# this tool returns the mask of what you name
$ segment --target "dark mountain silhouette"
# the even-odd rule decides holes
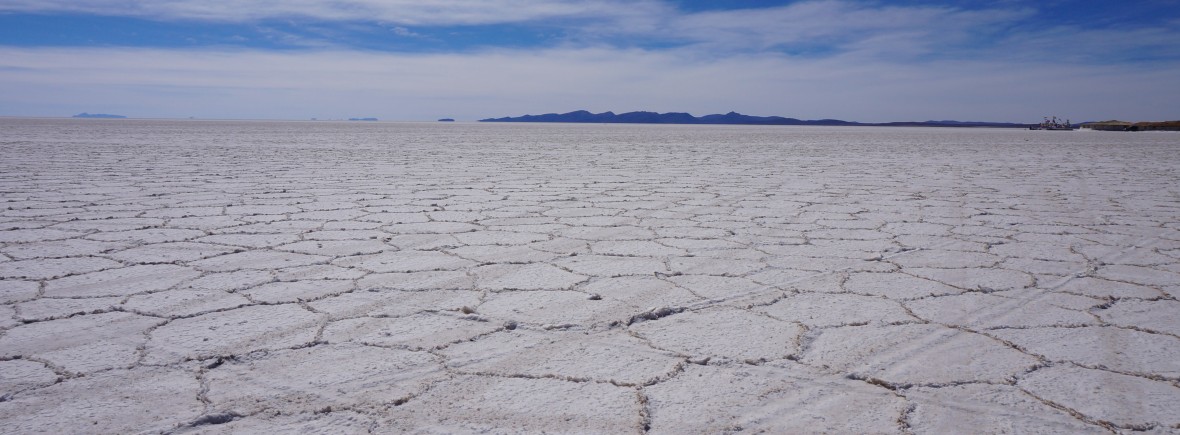
[[[955,127],[994,127],[1027,128],[1029,124],[958,121],[947,120],[943,121],[864,123],[832,119],[806,120],[776,116],[754,116],[731,112],[724,114],[715,114],[696,117],[690,114],[677,112],[662,113],[641,111],[616,114],[610,111],[596,114],[583,110],[560,114],[555,113],[484,119],[479,122],[553,122],[576,123],[633,123],[656,124],[720,124],[743,125],[808,125],[831,126],[932,126]]]

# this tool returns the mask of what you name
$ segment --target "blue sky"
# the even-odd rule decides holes
[[[152,117],[301,119],[370,116],[393,120],[469,119],[584,109],[595,111],[685,111],[700,115],[732,111],[813,119],[835,118],[868,122],[939,119],[1030,122],[1050,114],[1079,120],[1120,119],[1141,120],[1180,119],[1180,3],[1170,0],[1113,2],[1068,0],[1020,1],[717,1],[347,0],[0,0],[0,116],[65,116],[84,111]]]

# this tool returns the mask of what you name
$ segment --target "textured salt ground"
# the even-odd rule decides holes
[[[822,432],[851,433],[1041,433],[1180,432],[1180,311],[1180,199],[1175,135],[1042,134],[1017,130],[724,128],[673,126],[116,122],[0,120],[0,329],[0,431],[19,433],[449,432],[610,433]]]

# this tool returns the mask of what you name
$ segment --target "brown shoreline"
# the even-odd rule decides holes
[[[1080,124],[1081,128],[1104,131],[1180,131],[1180,121],[1142,122],[1131,122],[1125,121],[1112,120],[1108,121],[1094,122]]]

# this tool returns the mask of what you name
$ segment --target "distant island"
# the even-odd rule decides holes
[[[453,122],[456,120],[452,118],[442,118],[437,120],[439,122]]]
[[[350,118],[347,120],[352,121],[378,121],[378,119],[376,118],[368,117],[366,118]]]
[[[1087,129],[1109,131],[1180,131],[1180,121],[1144,122],[1133,122],[1114,120],[1107,120],[1109,121],[1089,122],[1080,124],[1080,128]]]
[[[662,113],[641,111],[616,114],[610,111],[596,114],[583,110],[561,114],[525,115],[518,117],[488,118],[479,122],[553,122],[576,123],[635,123],[658,124],[689,124],[774,125],[847,126],[919,126],[966,127],[1028,128],[1030,124],[985,122],[943,120],[939,121],[872,123],[854,122],[834,119],[804,120],[775,116],[754,116],[731,112],[724,114],[716,114],[697,117],[687,113]]]
[[[110,119],[123,119],[127,118],[126,116],[109,114],[92,114],[84,112],[71,116],[74,118],[87,118]]]

